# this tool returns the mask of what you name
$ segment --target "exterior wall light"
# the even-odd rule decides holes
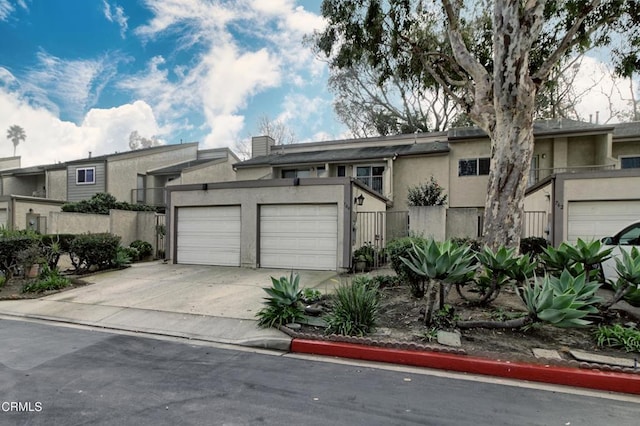
[[[359,196],[354,199],[354,201],[358,206],[362,206],[365,198],[361,193]]]

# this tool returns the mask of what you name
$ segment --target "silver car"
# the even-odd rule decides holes
[[[631,248],[635,246],[640,250],[640,221],[630,224],[612,237],[606,237],[601,240],[605,247],[603,248],[613,248],[611,258],[604,262],[602,264],[605,280],[614,282],[618,280],[618,275],[616,271],[616,265],[615,258],[620,256],[622,251],[630,252]]]

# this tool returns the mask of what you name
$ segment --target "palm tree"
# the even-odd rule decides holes
[[[7,138],[13,142],[14,147],[14,151],[13,155],[15,158],[17,145],[26,139],[26,134],[24,130],[21,126],[17,125],[13,125],[8,128],[7,134]]]

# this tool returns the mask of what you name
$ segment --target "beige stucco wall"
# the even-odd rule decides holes
[[[618,162],[617,167],[618,169],[620,166],[620,156],[640,156],[640,140],[635,142],[617,142],[612,145],[612,157]]]
[[[7,170],[19,168],[21,167],[21,157],[17,156],[13,157],[10,157],[0,158],[0,170]]]
[[[107,163],[107,191],[121,201],[136,202],[132,198],[132,189],[136,189],[137,185],[137,174],[147,174],[147,171],[186,162],[197,158],[197,144],[173,145],[173,149],[154,152],[146,152],[142,155],[136,155],[135,151],[128,156],[110,158]]]
[[[460,159],[468,159],[490,157],[490,141],[487,139],[476,139],[478,140],[461,141],[457,141],[450,143],[449,167],[449,197],[448,206],[453,208],[460,207],[472,207],[483,208],[486,200],[488,179],[488,175],[476,176],[458,176],[458,164]]]
[[[268,179],[272,178],[272,170],[270,166],[263,166],[261,167],[241,168],[237,169],[236,174],[236,180],[241,181],[246,180]]]
[[[3,195],[17,195],[32,196],[36,191],[44,186],[44,179],[39,179],[35,177],[23,176],[18,177],[14,176],[4,176],[2,184]]]
[[[50,213],[60,212],[63,202],[43,199],[42,200],[29,197],[24,198],[14,198],[10,209],[14,209],[11,213],[13,224],[13,229],[27,229],[27,214],[39,215],[41,217],[40,222],[40,233],[49,233],[49,225],[48,220]]]
[[[108,215],[102,215],[64,212],[53,212],[49,214],[48,228],[50,234],[69,234],[98,233],[110,232],[110,219]]]
[[[58,200],[67,200],[67,172],[66,168],[59,170],[53,170],[47,171],[47,198]]]
[[[156,243],[155,236],[155,212],[141,212],[117,210],[111,210],[109,215],[90,214],[63,212],[52,212],[49,214],[48,227],[48,233],[55,234],[75,234],[98,233],[110,233],[121,237],[121,245],[128,246],[133,240],[142,240],[150,243],[155,248]]]
[[[444,241],[446,237],[446,220],[447,210],[445,206],[409,206],[409,216],[410,230],[412,234],[427,238],[433,239],[437,241]]]
[[[235,161],[219,161],[217,162],[196,167],[183,171],[180,180],[182,184],[203,183],[224,182],[236,180],[236,172],[234,171],[232,166]]]
[[[544,211],[549,212],[551,203],[550,198],[551,200],[552,184],[550,180],[549,182],[532,192],[531,192],[525,196],[524,205],[524,211]]]
[[[592,165],[597,164],[596,160],[595,137],[584,137],[582,138],[573,138],[569,143],[567,167],[577,166]]]
[[[393,162],[393,190],[392,195],[393,207],[389,210],[394,211],[404,211],[408,210],[407,196],[409,188],[429,181],[432,175],[445,190],[445,194],[450,194],[449,175],[449,161],[446,155],[437,155],[425,157],[400,157]]]
[[[301,179],[300,186],[265,186],[240,188],[236,187],[202,190],[192,190],[170,191],[171,205],[170,213],[172,218],[168,222],[168,235],[171,236],[167,256],[175,261],[176,243],[176,212],[181,207],[198,206],[239,205],[241,209],[241,266],[254,268],[260,266],[257,264],[258,238],[259,206],[263,204],[325,203],[336,203],[338,207],[338,233],[337,262],[338,268],[349,269],[348,259],[345,264],[345,246],[344,242],[345,228],[350,226],[345,217],[350,217],[350,212],[347,216],[346,196],[350,198],[351,194],[345,194],[345,188],[350,191],[344,184],[312,185],[304,185],[305,179]]]

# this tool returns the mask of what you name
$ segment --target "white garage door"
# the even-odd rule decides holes
[[[624,227],[634,221],[640,220],[640,200],[627,200],[625,201],[595,201],[569,202],[568,207],[568,221],[567,240],[571,243],[575,243],[579,237],[584,240],[593,240],[612,235],[619,231]]]
[[[260,266],[264,268],[286,268],[320,270],[335,270],[337,266],[337,205],[333,204],[311,205],[301,205],[266,205],[260,207]]]
[[[177,209],[177,263],[186,264],[217,265],[224,266],[240,266],[240,206],[216,206],[214,207],[182,207]]]

